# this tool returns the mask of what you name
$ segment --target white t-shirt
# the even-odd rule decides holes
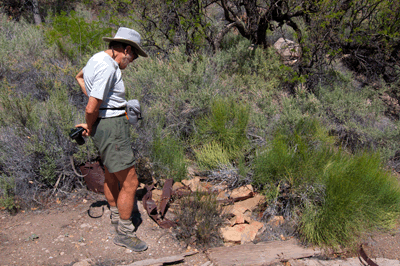
[[[116,61],[103,51],[91,57],[83,69],[83,76],[87,93],[89,97],[93,97],[103,101],[100,107],[99,116],[103,118],[118,116],[125,113],[125,110],[116,110],[116,108],[121,108],[126,106],[125,93],[125,87],[122,78],[122,74]]]

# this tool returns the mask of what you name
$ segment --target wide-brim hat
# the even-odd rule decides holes
[[[109,37],[102,37],[103,41],[107,42],[116,41],[124,43],[130,45],[136,49],[137,54],[143,57],[148,57],[147,53],[140,47],[141,38],[139,33],[136,31],[132,29],[124,27],[120,27],[114,37],[115,38]]]

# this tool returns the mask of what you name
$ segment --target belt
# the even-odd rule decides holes
[[[101,108],[98,110],[125,110],[126,108],[126,106],[122,107],[118,107],[106,108]]]

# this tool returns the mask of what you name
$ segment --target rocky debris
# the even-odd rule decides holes
[[[252,215],[253,210],[261,203],[265,201],[265,197],[261,195],[254,193],[253,187],[251,185],[247,185],[234,189],[231,191],[227,190],[227,186],[221,185],[214,186],[207,182],[203,182],[199,177],[194,177],[193,179],[187,180],[182,180],[182,182],[173,186],[173,191],[176,191],[184,187],[188,187],[191,192],[204,192],[215,193],[217,196],[217,200],[222,203],[233,203],[233,204],[223,207],[223,215],[227,215],[229,218],[227,221],[227,226],[221,229],[221,233],[225,242],[238,243],[245,243],[252,242],[261,228],[265,227],[263,223],[253,220]]]
[[[292,65],[296,63],[300,56],[300,49],[299,45],[292,41],[287,39],[281,38],[280,38],[275,42],[274,47],[278,53],[281,57],[284,63],[288,65]]]

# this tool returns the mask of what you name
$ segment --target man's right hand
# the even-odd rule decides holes
[[[90,136],[92,129],[87,126],[89,125],[85,124],[79,124],[75,125],[75,128],[80,127],[81,127],[85,129],[86,130],[82,132],[82,136],[88,137],[89,136]]]

